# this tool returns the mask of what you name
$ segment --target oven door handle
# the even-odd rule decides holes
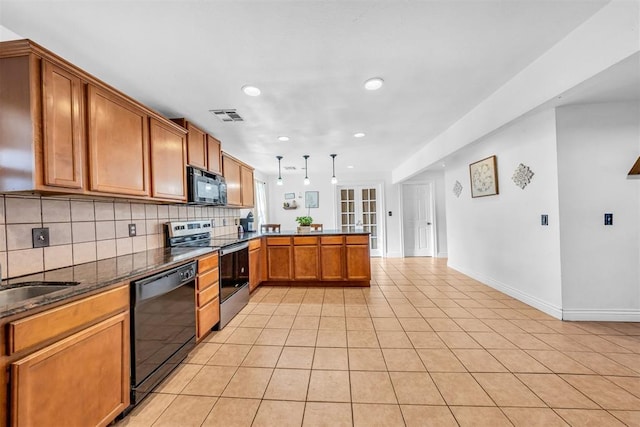
[[[235,244],[223,247],[220,249],[220,256],[222,256],[248,248],[248,242],[244,242],[236,244]]]

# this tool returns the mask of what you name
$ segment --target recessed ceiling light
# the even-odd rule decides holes
[[[365,89],[373,91],[373,90],[377,90],[381,88],[384,84],[384,80],[383,79],[378,77],[374,77],[367,80],[364,84]]]
[[[352,169],[355,167],[352,165],[348,165],[347,168]]]
[[[248,85],[242,86],[242,90],[246,95],[251,96],[258,96],[261,94],[261,90],[258,88],[254,86]]]
[[[356,138],[361,138],[365,136],[365,133],[359,132],[352,135]]]
[[[290,140],[291,139],[287,136],[279,136],[278,139],[280,141],[285,142]]]

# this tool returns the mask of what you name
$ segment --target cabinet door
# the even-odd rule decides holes
[[[297,245],[293,247],[294,257],[294,261],[293,265],[294,269],[294,280],[319,280],[319,250],[317,245],[309,245],[299,246]]]
[[[346,260],[347,280],[362,281],[369,281],[371,277],[369,246],[367,245],[346,245]]]
[[[157,198],[183,201],[187,201],[186,186],[186,135],[151,117],[150,122],[150,136],[151,181],[152,197]]]
[[[241,181],[242,203],[243,207],[254,207],[254,183],[253,170],[245,166],[241,166]]]
[[[321,245],[321,280],[344,280],[343,257],[344,250],[343,245]]]
[[[189,165],[203,169],[207,169],[206,134],[198,128],[187,122],[187,128],[188,132],[187,139],[188,146],[187,151],[187,161]]]
[[[45,426],[54,424],[68,426],[107,425],[129,405],[129,316],[127,312],[112,317],[49,346],[10,365],[11,377],[11,421],[13,426]]]
[[[291,246],[267,246],[267,250],[268,280],[291,280]]]
[[[207,169],[211,172],[219,174],[222,174],[221,155],[221,145],[220,141],[213,137],[207,134]]]
[[[149,196],[149,157],[148,134],[148,118],[146,113],[127,100],[117,95],[89,85],[88,90],[89,118],[90,190],[94,191],[127,195]]]
[[[223,156],[223,171],[227,187],[227,204],[233,206],[241,206],[242,202],[241,187],[241,167],[239,163],[233,159],[225,156]]]
[[[252,291],[260,284],[261,280],[261,249],[257,248],[249,251],[249,283],[250,291]]]
[[[217,297],[202,307],[197,309],[196,336],[197,341],[199,341],[208,334],[211,330],[220,320],[220,305],[219,298]]]
[[[43,153],[44,169],[43,180],[45,185],[69,188],[81,189],[83,184],[83,162],[82,157],[85,140],[85,124],[83,112],[83,84],[79,77],[47,61],[43,61]]]

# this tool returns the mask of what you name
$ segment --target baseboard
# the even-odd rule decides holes
[[[574,321],[600,321],[623,322],[640,322],[640,309],[563,309],[563,320]]]
[[[448,257],[448,253],[446,251],[444,252],[438,252],[436,256],[438,258],[446,258]]]
[[[389,258],[401,258],[403,257],[402,252],[397,251],[393,251],[391,252],[387,252],[386,257]]]
[[[455,265],[449,261],[447,264],[449,268],[453,269],[485,284],[508,295],[513,297],[529,305],[540,310],[549,315],[558,319],[563,319],[563,311],[561,307],[558,307],[545,301],[514,288],[497,280]]]

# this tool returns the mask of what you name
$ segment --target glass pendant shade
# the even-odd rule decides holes
[[[308,185],[310,184],[310,180],[308,177],[308,168],[307,164],[308,158],[311,156],[307,155],[303,155],[303,156],[305,160],[305,172],[304,185]]]
[[[330,154],[330,157],[332,157],[332,170],[333,174],[331,180],[331,184],[337,184],[337,179],[335,175],[335,157],[338,155],[336,154]]]

